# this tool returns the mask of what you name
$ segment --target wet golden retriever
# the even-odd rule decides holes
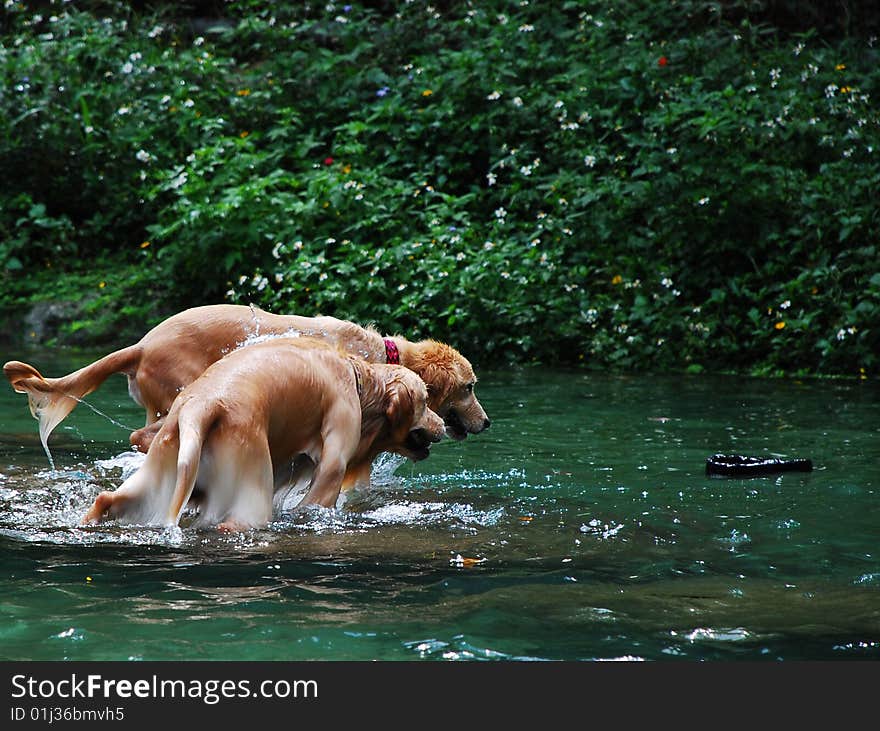
[[[343,484],[369,477],[370,462],[381,451],[394,451],[416,461],[427,457],[432,443],[440,440],[446,431],[442,419],[427,407],[428,393],[423,381],[413,372],[399,365],[371,364],[312,339],[280,337],[237,350],[211,365],[178,396],[157,434],[142,466],[115,491],[101,492],[82,521],[89,524],[110,518],[137,524],[176,525],[191,496],[198,507],[197,525],[214,525],[227,531],[264,527],[271,518],[277,476],[300,455],[306,455],[315,465],[310,487],[299,505],[335,506]]]
[[[335,318],[271,314],[255,307],[222,304],[191,308],[168,318],[148,332],[138,343],[114,352],[68,375],[57,378],[44,378],[33,366],[15,360],[4,364],[4,373],[15,390],[27,394],[31,411],[39,420],[40,435],[45,448],[50,433],[73,409],[81,398],[98,388],[113,373],[123,373],[128,377],[129,393],[146,411],[146,426],[130,435],[131,443],[142,451],[147,450],[177,394],[201,375],[210,365],[241,346],[263,338],[285,335],[304,335],[322,339],[372,363],[399,363],[419,375],[428,387],[429,407],[444,419],[449,436],[458,440],[485,430],[491,423],[473,391],[476,380],[471,364],[453,347],[431,340],[411,342],[401,336],[383,337],[373,329]]]

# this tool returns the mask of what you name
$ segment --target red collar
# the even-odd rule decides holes
[[[393,364],[400,365],[400,356],[399,351],[395,343],[390,338],[385,338],[384,340],[386,356],[386,362],[389,364]]]

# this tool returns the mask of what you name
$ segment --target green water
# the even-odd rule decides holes
[[[0,387],[0,659],[80,660],[259,659],[462,659],[880,659],[880,389],[871,382],[788,381],[722,377],[629,377],[536,369],[479,371],[478,395],[493,421],[490,430],[461,444],[446,440],[420,465],[385,461],[374,470],[374,485],[335,511],[280,512],[268,529],[231,537],[208,531],[77,526],[98,491],[119,485],[123,471],[137,465],[127,450],[127,431],[81,405],[50,439],[56,470],[50,470],[23,396]],[[751,479],[708,478],[704,460],[714,452],[812,458],[815,471]],[[87,400],[123,426],[142,426],[142,412],[129,400],[123,377],[114,377]],[[61,375],[99,354],[6,353],[33,363],[47,375]]]

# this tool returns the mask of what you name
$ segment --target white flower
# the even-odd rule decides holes
[[[147,163],[151,159],[151,155],[141,148],[135,155],[137,160],[143,163]]]
[[[520,26],[519,25],[518,31],[521,32],[526,33],[535,31],[534,30],[534,26],[530,24],[524,24]]]
[[[121,69],[122,73],[127,74],[131,74],[134,69],[134,65],[130,62],[126,62],[122,67]]]
[[[707,197],[700,198],[697,202],[699,206],[705,206],[710,200],[710,199],[707,195]]]
[[[486,175],[488,186],[492,186],[497,182],[497,178],[495,174],[494,174],[490,172]]]
[[[489,94],[486,98],[488,100],[495,101],[493,100],[498,100],[501,96],[502,95],[500,91],[495,90]]]
[[[522,107],[523,105],[523,101],[521,97],[517,96],[513,98],[512,102],[514,106],[518,107]]]
[[[494,212],[495,217],[499,219],[503,219],[507,216],[507,211],[502,207],[497,208]]]
[[[188,176],[186,171],[182,171],[170,181],[170,186],[173,190],[179,188],[184,185],[187,181]]]
[[[122,116],[123,115],[129,114],[131,112],[131,108],[127,106],[122,106],[117,110],[117,114]]]
[[[779,309],[780,309],[784,310],[790,308],[791,304],[790,300],[786,300],[779,305]]]
[[[586,155],[583,160],[585,165],[589,168],[593,168],[597,161],[596,157],[593,155]]]

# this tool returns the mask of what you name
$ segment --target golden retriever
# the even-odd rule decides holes
[[[334,506],[344,482],[351,483],[368,474],[371,461],[381,451],[394,451],[416,461],[427,457],[432,442],[440,441],[446,430],[442,419],[427,407],[427,388],[416,374],[400,365],[370,364],[310,338],[279,338],[248,346],[210,365],[174,402],[142,466],[115,491],[101,492],[82,521],[86,524],[112,518],[131,523],[176,525],[191,496],[199,507],[196,525],[215,525],[222,530],[241,530],[266,526],[271,517],[277,475],[300,455],[306,455],[316,464],[310,487],[300,505]]]
[[[411,342],[400,336],[383,338],[376,330],[331,317],[309,317],[273,314],[249,306],[221,304],[195,307],[172,316],[151,329],[138,343],[114,352],[68,375],[57,378],[44,378],[33,366],[15,360],[4,364],[4,372],[15,391],[27,394],[32,413],[38,418],[41,440],[46,448],[49,434],[73,409],[81,398],[95,390],[113,373],[124,373],[128,378],[129,393],[146,411],[146,426],[130,435],[131,443],[142,451],[147,450],[177,394],[194,381],[213,363],[250,341],[282,335],[304,335],[322,339],[372,363],[399,363],[419,375],[428,387],[428,406],[445,420],[449,437],[459,440],[488,428],[490,421],[474,393],[476,379],[471,364],[451,346],[431,340]]]

